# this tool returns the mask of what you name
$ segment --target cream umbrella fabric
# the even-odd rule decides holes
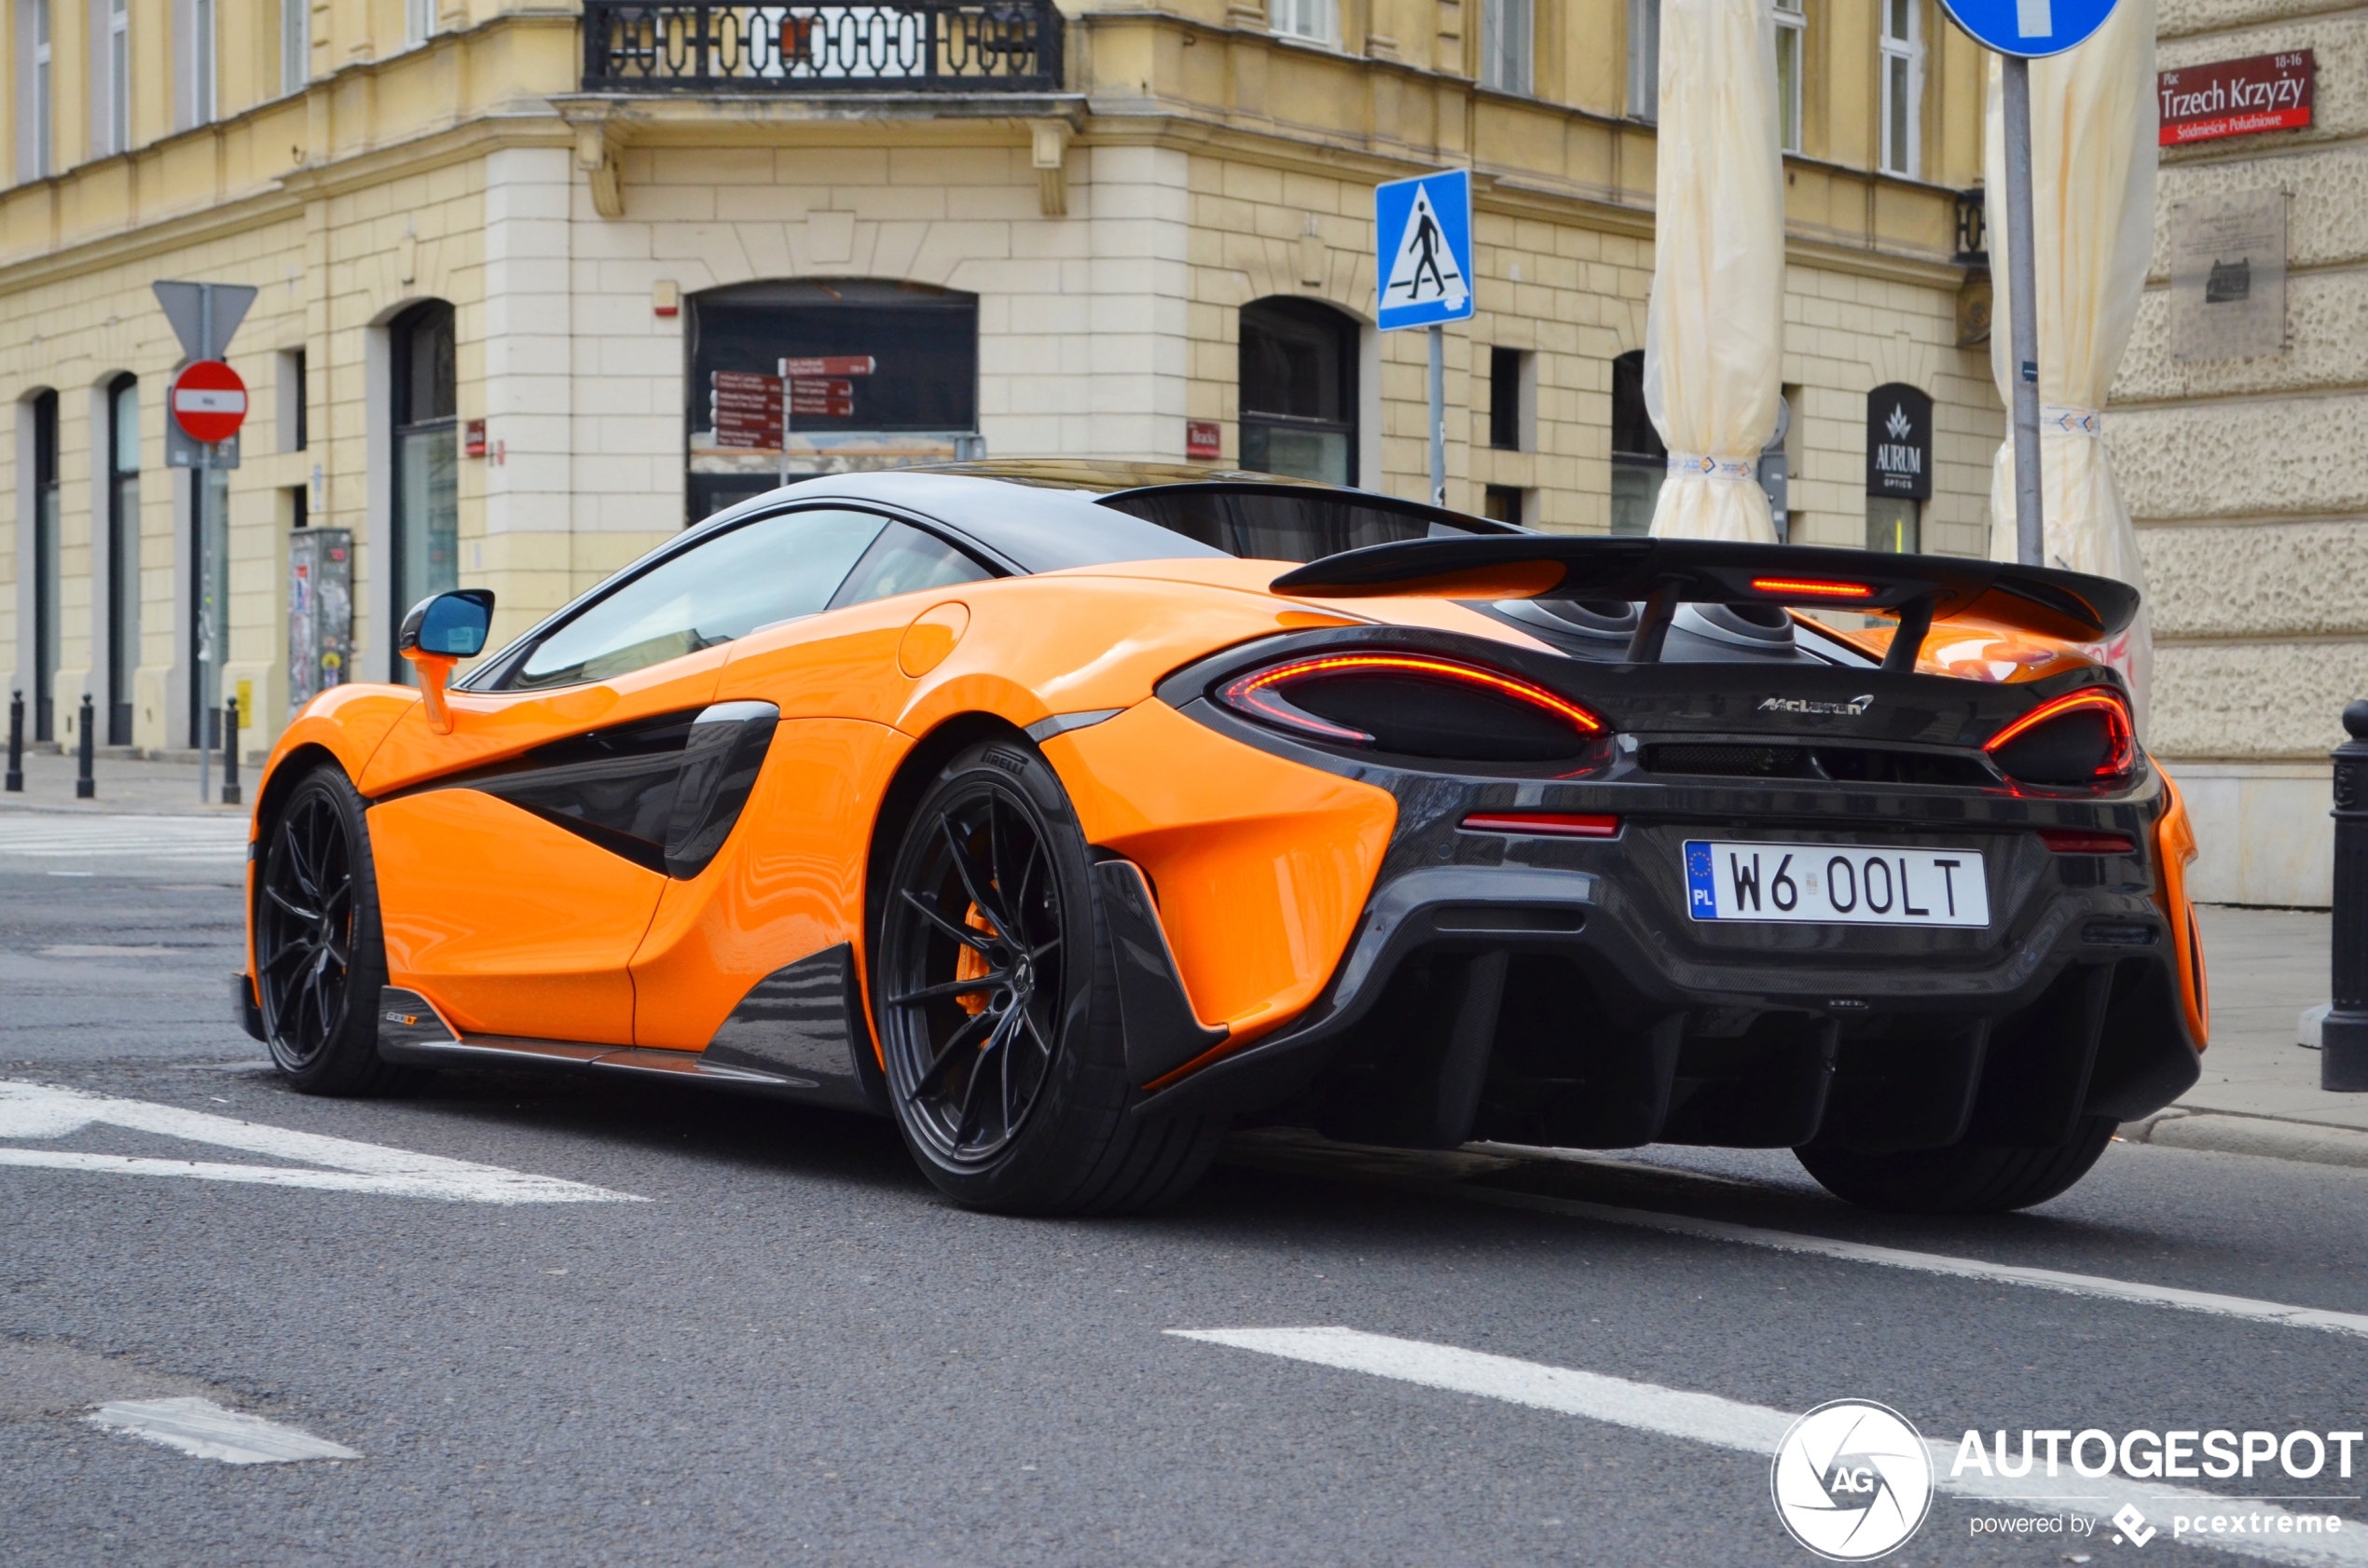
[[[2155,50],[2155,0],[2121,0],[2103,27],[2084,45],[2031,65],[2043,512],[2045,524],[2044,564],[2113,577],[2144,591],[2144,574],[2129,514],[2118,493],[2099,416],[2132,330],[2152,250],[2157,156]],[[1989,232],[1994,260],[2004,255],[2003,107],[1998,62],[1992,58],[1989,87],[1986,162]],[[1990,557],[2001,561],[2017,558],[2012,433],[1994,457],[1990,501]],[[2145,731],[2151,671],[2151,629],[2143,608],[2130,629],[2103,651],[2129,681],[2140,734]],[[2001,398],[2012,407],[2012,327],[2001,272],[1991,330],[1991,365]]]
[[[1655,270],[1645,334],[1644,388],[1648,415],[1672,456],[1649,531],[1654,535],[1775,543],[1768,497],[1754,477],[1758,454],[1775,432],[1780,403],[1784,247],[1783,168],[1777,108],[1774,24],[1767,0],[1661,0]]]

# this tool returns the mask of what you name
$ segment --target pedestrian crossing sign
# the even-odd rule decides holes
[[[1384,331],[1470,318],[1474,309],[1471,282],[1471,206],[1468,171],[1440,171],[1381,185],[1375,190],[1376,241],[1379,255],[1378,326]]]

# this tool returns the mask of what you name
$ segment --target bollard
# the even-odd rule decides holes
[[[95,795],[95,784],[93,775],[94,744],[94,707],[92,695],[87,692],[82,695],[78,724],[78,773],[75,794],[77,799],[92,799]]]
[[[2368,1092],[2368,698],[2350,702],[2342,719],[2350,739],[2334,751],[2334,855],[2331,968],[2332,1007],[2321,1026],[2321,1090],[2340,1092]]]
[[[224,749],[223,782],[220,799],[222,805],[232,805],[242,804],[238,774],[238,737],[241,715],[237,697],[233,695],[226,702],[223,728]]]
[[[21,792],[23,789],[22,764],[24,704],[21,690],[13,691],[9,709],[8,750],[4,790],[8,792]]]

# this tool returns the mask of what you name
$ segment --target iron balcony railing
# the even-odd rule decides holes
[[[897,0],[890,4],[834,3],[764,6],[624,3],[620,0],[584,0],[584,91],[595,92],[766,93],[1055,91],[1063,85],[1063,22],[1053,0]]]

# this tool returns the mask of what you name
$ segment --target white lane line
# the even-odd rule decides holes
[[[1796,1414],[1709,1395],[1447,1346],[1334,1327],[1166,1329],[1177,1337],[1535,1408],[1770,1458]],[[2156,1520],[2178,1513],[2256,1515],[2277,1530],[2285,1511],[2265,1503],[2229,1499],[2154,1483],[2108,1498],[2069,1498],[2002,1478],[1949,1475],[1959,1451],[1955,1445],[1926,1438],[1935,1490],[2037,1514],[2074,1513],[2107,1522],[2125,1500],[2154,1505],[2141,1509]],[[2178,1536],[2183,1543],[2305,1568],[2368,1565],[2368,1531],[2331,1534]],[[2106,1479],[2083,1485],[2127,1484]]]
[[[0,1080],[0,1139],[53,1139],[98,1123],[319,1166],[327,1170],[129,1157],[0,1147],[0,1165],[172,1176],[495,1204],[641,1202],[647,1200],[587,1184],[320,1135],[291,1131],[172,1107],[13,1080]]]
[[[1790,1252],[1963,1278],[2368,1338],[2368,1315],[2025,1266],[2018,1266],[1757,1228],[1732,1223],[1495,1189],[1457,1187],[1439,1190],[1465,1198],[1506,1206],[1567,1215],[1619,1225]]]
[[[97,1425],[175,1449],[189,1455],[234,1464],[279,1463],[320,1459],[360,1459],[361,1453],[302,1431],[227,1409],[198,1396],[117,1402],[103,1405],[85,1419]]]

